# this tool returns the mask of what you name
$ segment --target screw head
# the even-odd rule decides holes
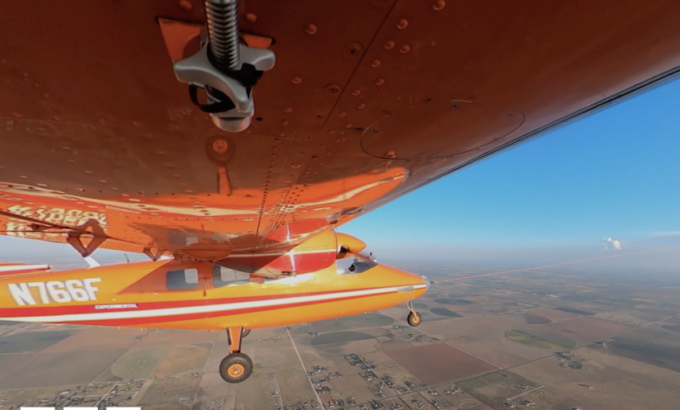
[[[181,9],[187,11],[191,11],[193,8],[193,4],[188,0],[180,0],[178,4]]]
[[[317,28],[318,27],[313,24],[309,24],[306,28],[306,33],[311,35],[316,34],[318,30]]]
[[[215,152],[222,154],[226,152],[228,148],[228,144],[226,140],[218,139],[213,142],[212,147]]]

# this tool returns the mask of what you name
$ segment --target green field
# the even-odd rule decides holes
[[[383,314],[370,312],[363,314],[344,317],[338,318],[338,321],[344,326],[349,329],[372,327],[379,327],[389,325],[393,323],[394,319]]]
[[[419,309],[424,309],[428,308],[428,304],[423,302],[417,301],[415,301],[412,303],[414,308]]]
[[[0,337],[0,353],[15,353],[31,351],[37,351],[42,350],[72,335],[75,332],[63,330],[64,331],[54,331],[28,332],[13,334],[8,336]]]
[[[463,317],[463,316],[447,308],[443,308],[439,307],[441,308],[436,308],[430,309],[431,312],[438,315],[442,316],[451,317]]]
[[[579,315],[587,316],[591,316],[595,314],[594,313],[587,311],[566,307],[557,307],[553,309],[556,310],[574,314]]]
[[[352,341],[371,339],[375,337],[365,333],[360,332],[348,331],[341,331],[337,332],[327,333],[316,337],[311,340],[311,345],[314,346],[327,344],[340,343],[344,343]]]
[[[667,330],[674,332],[680,333],[680,325],[663,325],[662,327]]]
[[[559,351],[566,350],[576,347],[577,343],[568,338],[553,334],[524,331],[516,330],[512,330],[505,333],[505,336],[509,339],[513,341],[531,346]]]
[[[442,304],[453,305],[468,305],[473,303],[473,302],[463,299],[453,298],[447,297],[445,298],[438,298],[434,299],[434,302]]]

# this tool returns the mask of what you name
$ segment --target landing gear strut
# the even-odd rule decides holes
[[[253,368],[252,360],[245,354],[240,352],[241,343],[243,336],[249,332],[241,327],[227,328],[228,339],[231,353],[222,360],[219,369],[220,376],[227,382],[232,383],[239,383],[247,379],[252,372]]]
[[[415,311],[410,300],[407,303],[407,308],[409,309],[410,313],[408,314],[407,321],[410,326],[415,327],[416,327],[420,325],[422,321],[420,314]]]

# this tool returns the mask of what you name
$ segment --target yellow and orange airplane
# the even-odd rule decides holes
[[[3,235],[68,243],[85,258],[99,248],[146,253],[150,262],[58,272],[37,266],[0,265],[0,318],[8,320],[228,330],[232,353],[224,359],[220,374],[229,382],[243,381],[250,374],[253,363],[239,351],[242,334],[253,328],[297,323],[407,304],[412,326],[421,321],[409,302],[427,291],[427,279],[378,264],[360,253],[366,245],[333,229],[429,182],[550,129],[671,78],[680,70],[680,1],[586,0],[463,2],[447,0],[298,0],[281,2],[268,0],[44,1],[30,0],[4,4],[0,36],[0,229]]]

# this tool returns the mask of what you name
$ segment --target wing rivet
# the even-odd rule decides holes
[[[181,9],[186,11],[190,11],[193,9],[193,5],[190,1],[186,0],[180,0],[178,4]]]
[[[340,143],[342,142],[342,138],[337,138],[333,141],[336,143]]]
[[[282,132],[278,135],[281,137],[285,137],[286,134],[283,132]],[[278,138],[274,140],[277,142],[280,140]]]
[[[371,66],[375,68],[381,65],[381,64],[380,60],[377,59],[372,61]]]
[[[408,45],[404,45],[399,48],[400,53],[404,54],[410,51],[410,46]]]
[[[345,123],[345,128],[351,128],[352,126],[352,124],[351,123],[347,123],[346,125]]]
[[[401,19],[397,24],[397,28],[400,29],[405,29],[408,25],[408,21],[405,19]]]
[[[296,76],[291,79],[291,80],[293,84],[299,84],[303,81],[302,80],[300,77]]]
[[[136,126],[141,126],[141,122],[139,121],[133,121],[133,125]]]
[[[342,89],[340,85],[336,84],[330,84],[326,86],[325,85],[324,93],[328,95],[338,95]]]
[[[294,110],[290,107],[286,107],[282,110],[287,113],[290,113]]]
[[[433,4],[433,8],[435,11],[439,11],[442,10],[445,6],[446,4],[444,0],[438,0]]]
[[[255,14],[251,13],[248,13],[247,12],[246,17],[247,22],[251,23],[255,23],[257,21],[257,17]]]
[[[375,84],[379,86],[384,84],[385,80],[381,78],[380,78],[375,81]]]
[[[360,110],[365,108],[366,106],[366,105],[362,103],[358,105],[357,108],[358,109]]]
[[[351,92],[353,93],[350,93],[354,96],[359,96],[361,93],[361,91],[357,89]]]
[[[293,168],[299,168],[303,165],[300,163],[292,163],[291,166]]]
[[[313,24],[308,24],[306,28],[306,33],[312,35],[317,33],[317,27]]]
[[[388,50],[393,48],[395,45],[396,44],[392,41],[387,41],[384,46],[384,48]]]
[[[335,131],[331,129],[332,130],[328,130],[328,134],[334,134],[335,132]]]
[[[344,53],[344,57],[348,59],[355,59],[359,57],[363,54],[363,47],[360,45],[356,43],[351,43],[345,48]]]
[[[286,126],[287,125],[289,124],[289,121],[284,119],[284,120],[281,121],[282,125]]]
[[[389,158],[396,158],[396,154],[395,151],[391,150],[389,150],[388,152],[387,150],[386,156]]]
[[[338,113],[339,118],[340,117],[344,117],[346,116],[346,112],[342,111]]]

